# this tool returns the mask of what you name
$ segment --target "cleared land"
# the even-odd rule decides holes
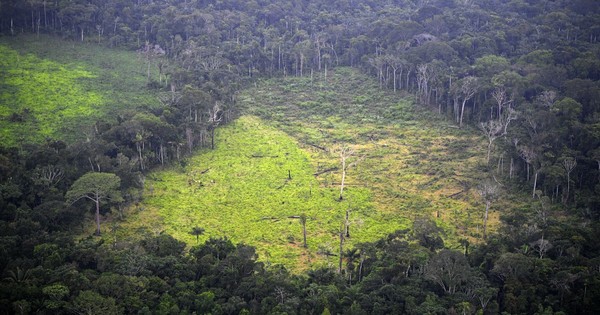
[[[303,268],[314,262],[324,263],[324,259],[315,253],[337,253],[339,228],[344,221],[346,210],[350,210],[351,237],[348,241],[361,240],[374,240],[385,235],[385,231],[391,231],[406,225],[406,220],[376,211],[373,206],[370,190],[362,187],[350,187],[346,192],[346,201],[340,202],[336,199],[339,193],[337,185],[320,185],[313,174],[314,170],[309,153],[299,147],[296,140],[253,116],[243,116],[234,123],[223,128],[218,133],[218,147],[213,151],[203,151],[193,157],[185,168],[175,168],[154,173],[146,183],[147,191],[142,210],[128,220],[132,226],[148,226],[147,214],[157,212],[161,221],[149,227],[155,230],[162,226],[166,232],[192,245],[196,245],[196,237],[188,233],[196,226],[204,228],[207,232],[199,238],[201,242],[210,236],[226,236],[234,241],[257,246],[263,262],[284,263],[295,268]],[[307,215],[308,250],[303,248],[302,226],[298,217],[303,214]]]
[[[118,114],[143,106],[154,107],[160,105],[156,97],[145,87],[147,83],[147,65],[142,56],[133,52],[110,49],[92,44],[75,43],[45,36],[22,35],[14,38],[6,37],[0,38],[0,142],[4,146],[15,146],[19,144],[43,141],[46,137],[70,141],[80,139],[91,133],[97,120],[113,120]],[[156,67],[151,67],[152,76],[156,76]]]
[[[461,237],[477,242],[481,237],[483,206],[474,189],[480,180],[485,146],[478,131],[458,129],[431,111],[414,106],[407,96],[380,89],[375,81],[353,69],[339,68],[334,71],[301,78],[276,78],[262,81],[237,95],[242,118],[217,130],[217,149],[202,150],[188,160],[186,167],[176,166],[150,174],[146,183],[145,200],[128,211],[124,222],[115,216],[108,219],[105,236],[110,241],[125,241],[140,234],[167,232],[192,246],[211,237],[228,237],[237,242],[256,246],[261,260],[268,263],[281,263],[297,271],[321,265],[336,265],[339,252],[339,232],[346,223],[346,211],[351,236],[344,241],[345,250],[361,242],[373,241],[395,230],[409,228],[416,217],[426,217],[435,220],[446,232],[447,245],[458,248]],[[42,141],[47,137],[71,141],[84,136],[97,120],[114,119],[118,114],[144,106],[160,106],[156,96],[147,88],[146,61],[138,54],[43,37],[23,36],[16,39],[0,38],[0,141],[6,146]],[[343,200],[339,200],[342,165],[340,155],[341,148],[348,148],[355,153],[349,157]],[[492,206],[491,230],[497,222],[498,209],[516,207],[514,198]],[[302,226],[298,217],[303,214],[307,216],[308,249],[303,248]],[[198,240],[190,232],[196,226],[206,231]]]
[[[239,104],[244,115],[234,123],[218,129],[217,149],[198,152],[187,165],[153,173],[147,182],[145,199],[123,225],[118,238],[131,237],[131,230],[153,232],[164,231],[194,246],[197,238],[189,233],[196,226],[206,229],[199,242],[211,237],[227,236],[236,241],[256,246],[261,260],[270,263],[281,263],[298,270],[325,264],[334,265],[337,258],[323,254],[339,254],[339,231],[345,223],[345,213],[349,210],[350,237],[343,243],[346,249],[357,243],[375,240],[396,230],[411,227],[410,222],[418,217],[427,217],[435,220],[445,231],[449,245],[458,247],[459,238],[467,238],[473,241],[481,237],[481,219],[484,209],[474,190],[481,177],[476,169],[484,159],[484,147],[478,132],[471,130],[459,130],[428,110],[416,108],[410,101],[395,94],[380,90],[372,79],[352,69],[340,68],[326,78],[281,78],[262,81],[239,95]],[[344,147],[352,148],[354,155],[349,157],[344,200],[338,201],[342,172],[340,150]],[[302,248],[302,227],[296,215],[307,214],[308,249]],[[497,212],[492,212],[491,226],[497,221]]]

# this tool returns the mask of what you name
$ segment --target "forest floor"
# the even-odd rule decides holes
[[[15,146],[19,144],[42,141],[47,138],[59,139],[70,142],[91,134],[97,120],[114,120],[119,114],[142,106],[153,107],[159,106],[160,102],[150,89],[146,88],[147,82],[147,64],[143,56],[134,52],[107,48],[93,43],[82,43],[61,40],[50,36],[21,35],[17,37],[0,36],[0,142],[4,146]],[[156,67],[151,66],[151,79],[158,80]]]
[[[469,128],[459,129],[431,110],[415,106],[407,95],[379,89],[376,81],[354,69],[340,68],[329,72],[326,80],[323,72],[313,77],[293,77],[264,80],[240,93],[237,100],[242,116],[233,123],[218,129],[216,150],[202,150],[192,157],[184,168],[179,166],[152,173],[146,183],[145,201],[137,206],[117,234],[118,238],[130,237],[132,230],[164,231],[192,246],[198,241],[190,232],[196,226],[206,229],[199,242],[211,237],[227,237],[238,243],[256,246],[261,262],[283,264],[295,271],[323,265],[335,265],[339,251],[339,232],[345,224],[347,210],[350,235],[344,242],[345,250],[361,242],[374,241],[396,230],[410,228],[414,219],[423,217],[432,219],[445,231],[446,246],[459,249],[459,240],[468,239],[471,243],[481,241],[484,206],[476,191],[481,179],[485,161],[485,145],[479,133]],[[344,147],[354,152],[347,157],[347,171],[343,199],[339,200],[342,166],[340,154]],[[303,248],[302,227],[298,218],[302,213],[307,215],[308,249]],[[499,213],[493,206],[488,229],[494,230],[498,222]]]

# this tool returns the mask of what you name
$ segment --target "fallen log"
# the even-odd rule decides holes
[[[335,171],[339,169],[338,167],[334,167],[330,168],[317,172],[312,175],[317,176],[318,176],[328,172]]]
[[[279,221],[280,219],[276,217],[262,217],[259,219],[263,221],[266,220],[271,220],[275,222]]]
[[[460,191],[456,193],[452,194],[446,197],[448,198],[452,198],[456,197],[461,194],[467,191],[465,190],[461,190],[463,191]]]
[[[326,148],[315,144],[309,143],[304,143],[315,148],[319,149],[323,151],[327,151],[327,149]]]

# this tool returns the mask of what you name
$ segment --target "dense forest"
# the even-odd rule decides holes
[[[595,0],[391,0],[387,1],[217,0],[1,0],[0,5],[0,36],[50,38],[137,52],[147,67],[145,92],[156,97],[158,104],[143,104],[110,118],[97,119],[76,136],[64,137],[54,134],[39,138],[8,138],[4,130],[0,156],[0,313],[153,314],[499,314],[596,314],[600,312],[600,132],[600,9]],[[475,242],[464,239],[462,249],[444,247],[444,234],[431,217],[415,218],[411,229],[402,229],[380,240],[340,251],[340,268],[320,268],[299,274],[258,261],[255,248],[216,237],[190,248],[166,233],[146,236],[128,243],[108,243],[95,236],[81,237],[81,225],[89,225],[89,217],[83,214],[93,201],[97,234],[101,233],[100,216],[140,203],[147,175],[156,168],[187,163],[186,157],[201,148],[214,149],[219,143],[214,131],[238,117],[239,91],[261,79],[324,76],[341,67],[354,67],[374,78],[380,88],[414,99],[414,105],[446,118],[454,127],[478,132],[487,149],[479,170],[486,177],[476,189],[487,207],[501,197],[501,190],[523,195],[523,209],[504,213],[500,227]],[[2,105],[0,120],[19,125],[31,120],[31,109],[11,110]],[[0,94],[8,90],[8,54],[0,57]],[[204,232],[199,228],[191,232],[196,237]]]

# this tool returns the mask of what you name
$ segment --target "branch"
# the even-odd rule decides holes
[[[493,178],[496,183],[497,183],[502,187],[504,187],[504,185],[496,179],[495,175],[492,175]]]
[[[92,198],[86,194],[87,195],[82,195],[77,197],[76,199],[72,200],[69,204],[69,206],[71,206],[75,203],[83,198],[86,198],[90,200],[95,202],[96,200]]]
[[[355,165],[357,164],[365,159],[366,159],[367,154],[363,155],[358,158],[353,162],[349,164],[346,168],[347,169],[351,167],[357,166]]]

